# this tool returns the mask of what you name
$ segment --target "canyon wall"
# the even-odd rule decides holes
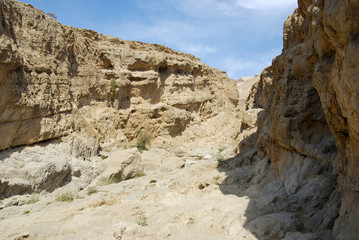
[[[213,131],[218,131],[218,125],[235,131],[225,131],[225,138],[235,140],[241,126],[237,111],[238,95],[235,81],[228,78],[225,73],[201,63],[199,59],[189,54],[181,53],[159,45],[124,40],[99,34],[93,31],[65,26],[33,7],[13,0],[2,0],[0,7],[0,75],[0,150],[8,148],[71,136],[74,145],[82,145],[85,138],[88,144],[78,153],[84,152],[88,155],[94,154],[98,148],[104,149],[113,147],[130,146],[141,132],[146,132],[154,137],[161,136],[179,137],[188,127],[205,122],[213,117],[232,116],[232,122],[228,124],[218,119],[216,128],[204,128],[202,135],[214,136]]]
[[[359,235],[358,221],[359,221],[359,114],[358,108],[359,98],[358,90],[359,68],[359,1],[341,0],[298,0],[299,8],[284,22],[283,53],[274,59],[272,65],[263,71],[260,82],[256,88],[256,94],[253,105],[266,109],[259,115],[258,124],[258,135],[257,144],[259,153],[269,157],[270,167],[286,185],[290,178],[297,178],[297,185],[286,189],[288,194],[298,197],[298,192],[303,191],[304,187],[303,179],[327,178],[322,184],[321,196],[315,194],[308,196],[302,205],[301,214],[306,213],[309,203],[317,200],[313,199],[324,197],[318,206],[310,206],[318,209],[315,214],[307,216],[308,225],[304,224],[306,231],[319,232],[325,229],[333,229],[333,238],[338,239],[357,239]],[[311,162],[312,166],[306,169],[308,177],[298,171],[289,171],[296,161],[299,161],[299,168],[303,170]],[[333,216],[317,216],[324,209],[328,212],[332,212]],[[337,191],[340,195],[340,200],[336,203]],[[321,238],[325,239],[323,231]]]
[[[226,216],[229,224],[222,228],[238,239],[244,227],[260,239],[357,239],[359,235],[359,140],[358,104],[359,50],[359,2],[350,0],[298,0],[299,8],[284,22],[283,53],[274,59],[272,65],[265,69],[246,100],[237,94],[252,84],[252,80],[243,79],[237,83],[221,71],[207,66],[194,56],[175,51],[163,46],[132,41],[126,41],[87,30],[65,26],[33,7],[13,0],[0,0],[0,142],[0,150],[57,139],[71,144],[69,156],[85,158],[95,155],[101,150],[131,147],[142,132],[148,133],[173,147],[178,139],[201,150],[213,147],[220,157],[225,147],[244,138],[238,148],[239,155],[230,159],[218,158],[218,169],[226,173],[226,180],[218,184],[222,193],[248,197],[248,206],[244,215],[247,221],[239,227],[237,214]],[[255,133],[255,116],[258,112],[258,131]],[[65,164],[64,178],[69,174],[70,168]],[[8,168],[3,166],[2,172],[7,172]]]

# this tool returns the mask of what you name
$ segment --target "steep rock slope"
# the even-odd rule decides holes
[[[206,66],[197,58],[191,55],[177,52],[163,46],[122,40],[117,38],[102,35],[92,31],[65,26],[31,6],[12,0],[2,0],[0,7],[0,32],[1,36],[0,49],[0,130],[2,137],[0,141],[0,150],[12,147],[31,144],[47,140],[70,136],[73,131],[77,133],[76,137],[69,137],[74,146],[83,145],[78,151],[78,155],[93,155],[99,148],[106,149],[131,145],[140,132],[146,132],[154,136],[180,136],[186,128],[212,119],[217,126],[213,129],[213,121],[202,128],[201,136],[213,136],[215,131],[226,128],[223,139],[235,139],[239,132],[241,123],[237,115],[238,94],[235,81],[228,78],[224,72]],[[232,121],[226,122],[221,120],[224,116]],[[90,139],[84,145],[84,139]]]
[[[272,171],[282,183],[289,198],[295,196],[291,206],[297,212],[297,216],[306,219],[299,229],[322,234],[315,238],[331,239],[325,232],[331,228],[334,239],[357,239],[359,235],[358,220],[359,212],[359,190],[358,186],[359,170],[358,102],[359,50],[358,44],[359,28],[359,1],[331,0],[318,1],[308,0],[298,0],[299,7],[284,23],[284,46],[282,54],[273,60],[273,64],[262,73],[260,82],[256,89],[256,94],[254,104],[265,109],[259,116],[258,125],[258,139],[257,144],[260,155],[269,157],[269,165]],[[309,191],[309,187],[317,191]],[[296,177],[296,181],[290,180]]]

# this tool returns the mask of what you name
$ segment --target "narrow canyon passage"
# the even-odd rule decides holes
[[[231,240],[244,239],[277,240],[346,240],[359,238],[359,112],[358,108],[359,70],[359,2],[351,0],[298,0],[298,6],[283,24],[283,50],[261,74],[236,80],[229,78],[225,72],[206,65],[193,55],[176,51],[161,45],[126,40],[101,34],[94,31],[64,25],[32,6],[15,0],[0,0],[0,240],[40,239],[196,239]]]

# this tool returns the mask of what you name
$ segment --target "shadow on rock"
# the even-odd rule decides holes
[[[257,137],[255,133],[242,140],[239,147],[240,152],[237,156],[220,162],[218,166],[219,171],[225,172],[227,176],[225,180],[220,186],[221,191],[227,195],[235,195],[239,197],[246,197],[250,199],[244,216],[246,219],[243,227],[249,232],[245,233],[238,225],[228,226],[227,232],[231,233],[235,238],[258,239],[332,239],[331,234],[334,222],[338,215],[339,201],[339,194],[336,189],[337,185],[336,181],[337,175],[330,165],[295,153],[287,152],[287,157],[279,169],[273,168],[273,163],[270,158],[259,151],[256,146]],[[236,218],[238,214],[234,213],[232,218]]]

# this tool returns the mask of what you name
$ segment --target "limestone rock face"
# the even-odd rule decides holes
[[[271,169],[278,173],[281,179],[285,181],[289,180],[287,169],[289,159],[295,159],[304,165],[309,161],[320,167],[312,176],[334,177],[338,180],[327,186],[327,204],[331,203],[334,214],[330,224],[317,226],[313,229],[309,226],[309,232],[318,232],[333,228],[333,235],[335,239],[355,239],[359,237],[358,227],[359,205],[358,187],[359,171],[359,143],[358,106],[359,48],[358,44],[359,24],[359,1],[329,0],[320,1],[308,0],[299,0],[299,7],[284,23],[284,48],[282,54],[273,60],[272,66],[266,69],[261,76],[261,80],[257,87],[254,105],[265,108],[264,113],[259,115],[258,125],[258,150],[270,158]],[[340,206],[338,212],[333,206],[336,197],[335,190],[340,192],[341,200],[336,205]],[[303,189],[301,185],[296,186],[288,186],[287,191],[291,191],[295,194]],[[307,222],[318,222],[318,215],[309,218]],[[323,223],[329,220],[328,216],[322,216]]]
[[[31,150],[24,149],[21,154],[16,151],[0,154],[2,161],[0,168],[0,198],[9,197],[14,195],[30,193],[38,193],[44,190],[51,192],[65,184],[71,177],[71,169],[69,156],[59,152],[49,147],[46,150],[38,146]],[[10,154],[10,157],[6,157]]]
[[[254,84],[258,84],[260,77],[261,76],[257,75],[253,77],[243,77],[237,80],[237,86],[239,97],[239,105],[242,110],[248,109],[247,105],[252,102],[253,102],[254,99],[253,94],[256,91],[251,91],[251,88],[252,90]]]
[[[228,78],[224,72],[206,66],[197,58],[191,55],[177,52],[163,46],[122,40],[118,38],[102,35],[92,31],[65,26],[31,6],[12,0],[2,0],[0,7],[0,123],[0,150],[17,146],[30,144],[71,135],[75,131],[85,138],[91,138],[103,149],[129,145],[138,135],[141,130],[156,136],[178,136],[189,126],[200,123],[217,115],[224,111],[237,120],[237,111],[238,95],[235,81]],[[240,129],[240,122],[234,120],[233,128]],[[89,146],[88,152],[97,150]]]
[[[80,237],[91,238],[162,239],[166,238],[185,239],[358,239],[359,205],[359,134],[358,112],[359,43],[359,5],[357,1],[333,0],[298,0],[299,6],[284,24],[283,51],[259,77],[241,79],[238,83],[228,78],[225,73],[202,64],[199,59],[191,55],[177,52],[160,45],[126,41],[87,30],[64,26],[29,5],[12,0],[1,0],[0,6],[0,150],[8,149],[0,152],[0,198],[7,198],[0,202],[2,232],[9,237],[39,239],[47,239],[61,235],[64,239]],[[152,135],[151,150],[142,152],[133,147],[139,135],[144,132]],[[80,195],[73,203],[58,203],[53,201],[56,195],[69,190]],[[33,192],[42,194],[40,201],[31,208],[31,214],[26,204]],[[42,231],[55,221],[63,226],[50,234]],[[89,234],[85,219],[98,227]],[[46,141],[53,139],[61,139],[33,146],[13,147]],[[95,191],[91,194],[84,189],[90,186]],[[230,145],[241,139],[239,146]]]
[[[119,182],[134,178],[138,175],[142,175],[143,171],[143,167],[141,164],[141,160],[139,151],[135,147],[134,149],[130,149],[122,151],[116,151],[111,154],[103,163],[103,167],[104,171],[96,178],[93,184],[103,185],[108,184],[109,181],[114,182]]]

